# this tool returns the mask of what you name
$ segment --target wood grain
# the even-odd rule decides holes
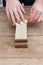
[[[10,65],[8,64],[13,65],[11,64],[16,65],[43,65],[43,59],[32,58],[31,60],[31,58],[27,59],[29,58],[24,59],[26,58],[17,58],[13,59],[15,58],[11,59],[13,58],[10,59],[6,58],[8,59],[4,58],[6,59],[0,59],[0,65]]]
[[[9,65],[9,64],[12,65],[13,64],[13,65],[17,65],[18,64],[18,65],[32,65],[33,64],[33,65],[43,65],[43,21],[41,21],[40,23],[36,23],[30,26],[28,26],[28,34],[27,35],[28,36],[28,42],[27,43],[28,44],[28,48],[26,48],[24,49],[24,48],[21,49],[21,48],[20,49],[17,49],[15,48],[15,41],[14,41],[14,36],[15,36],[15,27],[12,26],[11,23],[9,23],[6,16],[5,9],[4,8],[0,8],[0,65]],[[26,14],[25,17],[27,17],[29,12],[30,12],[31,7],[28,6],[27,7],[25,7],[27,13]],[[5,61],[6,61],[6,62]],[[16,62],[15,61],[16,61]],[[14,62],[15,62],[15,63]]]

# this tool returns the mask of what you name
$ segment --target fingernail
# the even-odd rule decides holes
[[[27,23],[27,20],[25,20],[25,23]]]
[[[17,22],[16,25],[19,25]]]
[[[21,24],[23,24],[23,21],[21,21]]]
[[[26,18],[23,22],[26,23],[27,23],[27,22]]]

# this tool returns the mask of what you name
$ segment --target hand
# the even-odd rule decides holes
[[[18,23],[22,23],[20,22],[25,20],[25,19],[23,14],[26,13],[24,9],[19,1],[20,0],[6,0],[6,11],[8,20],[12,22],[14,26],[16,23],[16,22]]]
[[[30,13],[29,17],[28,18],[28,23],[34,23],[38,22],[43,21],[43,4],[42,6],[41,2],[35,2],[32,7]]]

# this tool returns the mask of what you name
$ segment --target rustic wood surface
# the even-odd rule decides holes
[[[28,43],[28,48],[24,48],[26,49],[22,48],[18,48],[20,49],[15,48],[15,43],[14,39],[15,33],[15,27],[12,26],[10,22],[8,22],[5,11],[5,8],[0,8],[0,65],[43,65],[43,22],[37,23],[30,26],[28,26],[28,33],[27,37],[28,35],[28,40],[27,45]],[[25,16],[26,17],[27,17],[30,11],[31,7],[28,6],[26,7],[25,8],[27,12]]]

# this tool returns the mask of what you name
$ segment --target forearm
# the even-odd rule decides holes
[[[34,0],[37,2],[43,2],[43,0]]]
[[[5,0],[6,2],[11,0]]]

